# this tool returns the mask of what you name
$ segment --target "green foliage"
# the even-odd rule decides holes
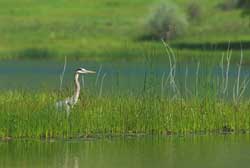
[[[243,9],[243,14],[248,14],[249,12],[248,13],[250,6],[250,1],[248,0],[225,0],[220,4],[218,5],[222,8],[221,9],[226,10],[239,9],[237,8]]]
[[[244,17],[245,16],[246,16],[250,15],[250,0],[238,0],[239,2],[238,1],[238,6],[243,9],[243,13],[242,11]]]
[[[158,38],[159,39],[173,39],[179,36],[182,36],[187,31],[188,23],[186,17],[182,11],[174,4],[173,3],[168,1],[165,1],[160,3],[155,7],[147,21],[146,25],[151,35]]]
[[[187,13],[189,20],[194,21],[200,21],[202,18],[202,14],[203,10],[202,12],[202,7],[200,3],[196,1],[193,1],[189,3],[187,7]]]
[[[219,4],[219,7],[223,10],[231,10],[239,7],[240,0],[224,0],[223,2]]]
[[[237,0],[237,3],[238,7],[247,8],[249,8],[250,6],[250,1],[248,0]]]

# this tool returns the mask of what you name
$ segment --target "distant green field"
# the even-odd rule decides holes
[[[55,0],[51,1],[47,0],[40,1],[32,0],[0,0],[0,59],[23,58],[62,58],[66,55],[73,59],[94,59],[98,60],[107,59],[139,59],[145,55],[159,56],[164,55],[161,41],[144,41],[138,39],[146,34],[144,24],[149,15],[151,10],[160,0],[119,0]],[[198,22],[194,23],[190,22],[188,33],[184,36],[170,42],[170,43],[181,57],[193,56],[204,57],[212,56],[221,57],[221,47],[218,50],[215,45],[211,47],[208,43],[217,43],[224,49],[229,41],[236,44],[242,42],[247,56],[250,53],[246,47],[250,38],[249,18],[242,18],[240,9],[234,10],[224,11],[218,8],[218,4],[224,0],[204,0],[201,2],[202,8],[202,19]],[[174,1],[185,11],[189,2],[181,0]],[[235,51],[235,56],[239,55],[239,51]],[[209,48],[209,51],[204,50]]]

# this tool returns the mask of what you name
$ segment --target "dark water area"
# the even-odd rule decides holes
[[[201,167],[205,168],[218,167],[223,168],[248,167],[250,158],[250,135],[214,135],[212,136],[187,136],[183,137],[179,136],[161,137],[134,137],[87,140],[70,140],[66,141],[62,140],[49,141],[35,140],[26,140],[0,141],[0,167],[9,168],[17,167],[22,168],[45,168],[77,168],[82,167],[101,168],[147,168],[158,167],[156,168],[171,167],[180,168],[185,167],[190,168]]]

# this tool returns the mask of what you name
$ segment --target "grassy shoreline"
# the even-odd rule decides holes
[[[84,52],[76,51],[68,51],[64,54],[60,51],[43,48],[38,48],[26,49],[22,51],[18,51],[12,52],[13,54],[2,56],[0,57],[0,61],[23,60],[54,60],[63,61],[67,56],[67,60],[72,61],[80,60],[85,61],[94,61],[99,62],[108,61],[113,62],[120,61],[124,61],[141,62],[149,59],[154,62],[160,62],[164,61],[168,62],[168,55],[164,46],[162,42],[155,43],[148,43],[140,44],[140,46],[129,46],[127,45],[117,50],[110,50],[93,52],[89,51]],[[170,43],[169,45],[175,54],[176,59],[180,62],[204,62],[217,63],[221,61],[222,56],[228,54],[229,50],[231,53],[231,63],[238,63],[242,52],[244,56],[244,64],[250,64],[250,50],[242,48],[244,50],[228,48],[230,49],[216,49],[216,45],[207,50],[195,49],[182,49],[174,48],[174,46],[179,44]]]
[[[84,94],[84,99],[73,108],[68,119],[65,112],[57,112],[54,106],[57,96],[54,92],[41,93],[36,93],[16,91],[17,92],[6,92],[0,96],[1,101],[0,112],[0,135],[1,139],[16,138],[63,138],[94,137],[98,135],[130,135],[151,134],[161,135],[188,134],[203,133],[207,134],[214,133],[245,133],[250,131],[250,122],[249,101],[242,101],[238,104],[222,101],[210,97],[204,97],[203,99],[193,98],[172,100],[168,98],[161,99],[158,95],[128,95],[106,96],[100,97],[92,95]]]

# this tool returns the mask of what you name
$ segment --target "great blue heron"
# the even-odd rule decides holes
[[[67,116],[69,116],[70,110],[70,108],[74,106],[77,102],[79,97],[80,92],[80,88],[79,75],[82,74],[92,74],[96,72],[94,71],[87,70],[83,68],[78,68],[75,72],[74,80],[75,86],[75,88],[74,95],[56,103],[56,106],[57,110],[66,110],[67,114]]]

